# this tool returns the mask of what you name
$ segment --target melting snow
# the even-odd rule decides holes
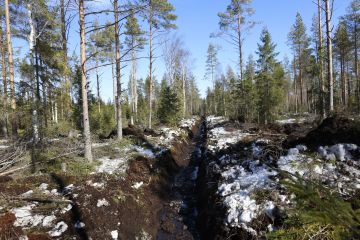
[[[249,133],[246,133],[240,130],[231,132],[227,131],[226,131],[224,127],[219,127],[213,129],[208,132],[208,139],[210,143],[208,147],[211,151],[218,151],[222,149],[224,149],[230,144],[234,144],[242,140],[246,137],[249,136]]]
[[[68,228],[68,226],[65,222],[61,221],[62,222],[57,223],[55,227],[52,230],[48,232],[51,237],[58,237],[62,235]]]
[[[141,180],[141,182],[137,182],[131,187],[134,189],[138,189],[144,184]]]
[[[117,240],[118,238],[118,231],[116,230],[112,231],[111,232],[111,236],[113,240]]]
[[[97,207],[101,207],[105,206],[105,207],[110,205],[108,201],[104,198],[102,199],[98,199],[97,203]]]
[[[274,168],[255,160],[262,155],[263,146],[270,142],[265,139],[259,139],[253,143],[251,148],[252,158],[248,160],[241,159],[235,154],[225,154],[219,156],[209,163],[208,168],[209,174],[213,174],[221,176],[217,191],[222,203],[227,210],[225,218],[225,223],[230,226],[240,228],[246,231],[255,237],[259,232],[252,228],[252,222],[258,217],[263,214],[274,220],[274,210],[278,206],[284,206],[290,204],[294,196],[287,196],[280,190],[282,189],[277,171],[271,170]],[[338,144],[331,146],[324,146],[319,148],[317,156],[310,152],[307,147],[303,145],[299,145],[294,148],[289,149],[287,154],[277,159],[278,169],[284,171],[295,174],[298,173],[308,179],[317,179],[336,189],[342,194],[349,194],[360,188],[360,161],[354,159],[354,153],[360,154],[360,148],[354,144]],[[240,130],[230,132],[220,125],[227,120],[219,117],[208,117],[207,121],[209,129],[208,134],[208,147],[213,153],[219,150],[226,148],[228,143],[235,143],[245,138],[248,134]],[[271,202],[268,197],[259,202],[255,201],[256,192],[268,189],[272,191]],[[271,231],[274,227],[269,225],[268,231]]]
[[[133,150],[134,150],[140,154],[141,155],[145,157],[151,158],[155,158],[155,154],[149,149],[144,149],[143,147],[137,146],[133,146]]]
[[[102,173],[115,174],[113,173],[125,174],[128,167],[128,159],[126,158],[111,159],[108,157],[103,157],[97,160],[100,161],[100,166],[97,167],[97,172]]]

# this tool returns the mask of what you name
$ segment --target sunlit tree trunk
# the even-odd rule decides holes
[[[334,88],[333,83],[334,85],[333,76],[333,56],[332,41],[331,30],[332,32],[331,23],[330,1],[329,0],[325,0],[326,20],[327,39],[328,61],[328,75],[329,95],[329,110],[332,111],[334,110]]]
[[[187,107],[186,104],[186,73],[185,66],[183,66],[182,69],[182,87],[183,103],[183,118],[187,117],[186,116]]]
[[[101,104],[100,89],[100,77],[98,67],[99,69],[98,62],[97,60],[96,62],[96,86],[97,92],[98,108],[98,112],[100,115],[101,111]]]
[[[10,91],[11,107],[12,111],[11,113],[12,133],[13,137],[17,137],[17,121],[16,104],[15,87],[14,72],[13,53],[11,35],[10,21],[9,6],[9,0],[4,0],[5,4],[4,8],[5,8],[6,29],[7,48],[8,56],[9,73],[10,87]]]
[[[92,155],[91,136],[89,119],[88,104],[87,87],[86,64],[86,41],[85,30],[84,7],[84,0],[79,0],[79,12],[80,34],[80,47],[81,69],[81,89],[82,99],[83,121],[83,132],[85,143],[85,158],[90,162],[92,162]]]
[[[116,101],[116,91],[117,93],[116,86],[116,79],[114,69],[114,63],[112,63],[112,73],[113,89],[113,99],[114,111],[115,121],[116,119],[117,114]]]
[[[33,143],[36,145],[40,141],[39,130],[38,114],[37,103],[38,102],[37,97],[36,88],[37,90],[37,84],[35,80],[35,76],[34,55],[34,49],[36,42],[36,35],[34,21],[32,11],[32,6],[33,5],[29,4],[27,6],[30,30],[28,41],[29,43],[29,51],[30,61],[31,71],[30,78],[32,90],[32,129],[33,133],[32,135],[33,139]]]
[[[2,131],[5,138],[9,137],[8,136],[8,100],[7,96],[8,92],[7,81],[7,73],[6,68],[7,70],[6,57],[5,55],[6,53],[4,41],[4,36],[2,26],[2,19],[1,17],[0,24],[0,35],[1,55],[2,74],[3,82],[3,94],[2,98],[3,102],[3,109],[4,113],[3,118],[3,122]]]
[[[318,34],[319,40],[318,38],[319,44],[318,55],[319,67],[320,87],[320,95],[321,113],[324,118],[326,114],[325,99],[325,95],[324,97],[325,91],[325,83],[323,63],[323,41],[322,22],[322,11],[321,4],[320,0],[318,0]]]
[[[116,60],[116,81],[117,91],[116,106],[117,112],[116,116],[117,128],[117,135],[119,140],[121,140],[123,136],[122,135],[122,118],[121,97],[121,76],[120,55],[120,46],[119,25],[119,17],[118,0],[114,0],[114,4],[115,30],[115,40]]]
[[[149,78],[150,82],[149,91],[149,113],[148,126],[151,130],[152,126],[152,110],[153,104],[152,106],[153,96],[153,74],[152,76],[153,70],[153,29],[152,10],[152,1],[150,0],[150,10],[149,29],[149,35],[150,53],[149,57],[150,61],[149,66]]]
[[[68,67],[68,58],[67,35],[66,23],[65,8],[65,0],[60,0],[60,4],[61,24],[61,33],[62,39],[61,37],[62,44],[64,71],[65,72],[64,77],[64,81],[65,91],[63,94],[62,99],[64,108],[65,116],[67,117],[71,116],[69,112],[71,108],[70,86],[69,72]]]

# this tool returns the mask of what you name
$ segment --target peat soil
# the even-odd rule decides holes
[[[205,120],[201,119],[192,129],[187,129],[189,135],[186,139],[180,138],[174,141],[171,148],[155,159],[139,156],[131,161],[125,177],[97,173],[84,177],[72,176],[64,174],[45,174],[14,179],[7,177],[0,179],[0,192],[3,197],[0,202],[0,239],[12,240],[27,236],[28,240],[52,239],[49,234],[54,226],[46,227],[39,225],[27,227],[13,226],[17,219],[11,209],[16,207],[29,205],[33,202],[13,201],[6,197],[17,197],[30,190],[37,192],[41,184],[48,184],[48,189],[55,189],[64,199],[73,201],[70,210],[62,211],[69,208],[68,204],[56,203],[37,203],[32,210],[33,214],[39,214],[44,216],[55,215],[56,219],[52,225],[63,222],[69,227],[57,239],[161,239],[200,239],[197,223],[197,174],[202,157],[205,133]],[[145,146],[150,144],[145,142],[144,133],[129,131],[129,135],[134,135]],[[99,201],[106,204],[99,205]]]
[[[188,145],[189,150],[187,156],[187,166],[181,169],[179,173],[175,177],[170,196],[171,200],[167,207],[162,213],[162,220],[167,219],[171,219],[171,213],[174,211],[178,213],[180,217],[179,221],[183,222],[184,226],[191,234],[188,239],[201,239],[200,232],[198,226],[198,208],[199,204],[198,186],[200,166],[203,160],[203,154],[206,142],[205,121],[201,121],[201,122],[194,132],[191,143]],[[173,239],[165,229],[161,229],[157,239]],[[175,221],[174,225],[178,227],[180,226]],[[169,208],[172,209],[170,212],[166,212]],[[177,218],[172,218],[173,222]]]

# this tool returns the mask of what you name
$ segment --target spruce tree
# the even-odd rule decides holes
[[[299,87],[300,104],[303,108],[307,100],[306,92],[304,79],[306,64],[306,60],[309,54],[309,49],[310,39],[306,32],[306,28],[300,13],[297,13],[295,22],[291,29],[291,30],[288,36],[289,43],[294,53],[294,57],[296,66],[295,70],[297,71],[298,81],[297,79],[294,81]],[[295,93],[296,97],[298,97],[298,93]]]
[[[207,54],[206,63],[206,67],[205,78],[210,80],[213,85],[213,90],[215,90],[216,78],[216,71],[219,64],[217,56],[218,52],[216,46],[211,43],[210,43],[208,47]],[[214,99],[213,106],[214,107],[213,112],[216,116],[217,112],[217,108],[216,99]]]
[[[283,94],[284,80],[284,70],[283,68],[276,59],[278,54],[275,50],[276,46],[272,41],[271,36],[268,30],[264,29],[262,32],[260,39],[261,43],[258,46],[258,52],[257,50],[258,58],[257,62],[258,66],[258,70],[256,78],[256,82],[257,94],[258,98],[257,102],[259,121],[262,123],[268,123],[275,120],[276,115],[279,111],[279,107],[282,102],[284,93]]]
[[[164,124],[175,125],[176,125],[181,118],[181,110],[180,112],[181,106],[177,94],[174,90],[174,89],[167,85],[166,81],[164,78],[161,84],[161,91],[160,95],[159,106],[157,112],[157,113],[160,123]]]
[[[334,52],[339,63],[340,67],[340,75],[341,101],[342,105],[346,108],[348,104],[348,98],[349,100],[348,91],[349,85],[348,85],[346,70],[347,63],[349,59],[349,55],[351,47],[351,44],[345,23],[344,22],[340,22],[334,36]]]

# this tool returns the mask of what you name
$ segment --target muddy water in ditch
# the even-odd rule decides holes
[[[201,239],[199,230],[197,226],[198,210],[197,211],[198,201],[197,186],[198,176],[200,164],[202,160],[202,155],[205,145],[206,134],[205,129],[205,120],[199,124],[199,131],[196,132],[192,140],[192,144],[189,146],[191,149],[190,153],[187,157],[189,158],[189,165],[181,170],[175,177],[172,189],[171,197],[172,201],[168,205],[180,215],[180,219],[173,220],[175,225],[180,226],[176,223],[180,221],[182,225],[186,228],[186,232],[189,232],[195,240]],[[159,234],[158,239],[173,239],[168,235]],[[189,239],[188,236],[183,239]]]

